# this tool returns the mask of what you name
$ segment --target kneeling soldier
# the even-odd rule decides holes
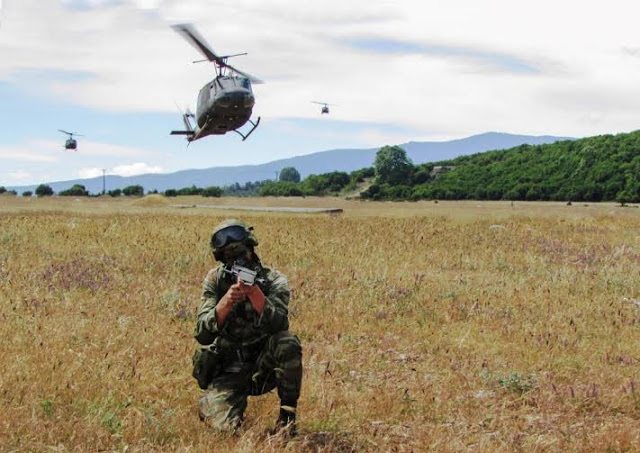
[[[282,430],[288,435],[296,435],[296,409],[301,387],[302,373],[302,354],[300,340],[289,331],[288,310],[290,291],[286,277],[275,270],[263,266],[253,249],[259,244],[252,227],[231,218],[217,226],[212,233],[211,246],[215,258],[222,264],[208,272],[203,283],[202,303],[198,312],[195,338],[202,346],[194,356],[194,374],[200,386],[208,391],[199,403],[199,418],[218,429],[234,431],[242,422],[248,397],[264,394],[277,387],[280,403],[280,411],[274,432]]]

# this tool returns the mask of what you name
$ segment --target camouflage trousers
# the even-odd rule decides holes
[[[287,331],[283,331],[269,337],[264,348],[254,362],[242,364],[239,371],[230,372],[226,370],[213,379],[205,396],[199,402],[199,414],[201,419],[211,426],[223,430],[233,430],[238,427],[242,420],[249,396],[256,396],[269,392],[277,387],[278,394],[282,405],[295,407],[300,394],[302,378],[302,350],[299,338]]]

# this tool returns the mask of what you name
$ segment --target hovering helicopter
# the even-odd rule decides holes
[[[64,131],[59,129],[59,131],[65,134],[69,135],[69,137],[66,141],[64,146],[66,150],[76,150],[77,148],[77,142],[73,137],[74,135],[78,136],[82,136],[82,135],[71,132]]]
[[[196,111],[195,115],[188,110],[181,115],[186,129],[171,131],[171,135],[185,135],[188,142],[200,139],[209,135],[222,135],[229,131],[233,131],[239,134],[244,142],[260,123],[260,116],[255,122],[251,120],[252,110],[255,103],[255,99],[250,83],[263,83],[260,79],[239,70],[226,63],[228,58],[240,55],[246,55],[246,53],[223,56],[218,56],[191,24],[178,24],[171,27],[180,34],[207,58],[195,62],[209,61],[215,64],[216,77],[205,85],[199,92]],[[253,126],[247,133],[242,133],[238,129],[248,122]],[[191,122],[191,118],[196,121],[195,128]]]
[[[310,101],[313,103],[319,104],[324,106],[321,109],[321,114],[329,114],[329,105],[333,105],[334,104],[323,103],[325,102]]]

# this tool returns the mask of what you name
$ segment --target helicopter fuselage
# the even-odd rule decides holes
[[[77,141],[74,139],[67,139],[65,143],[65,149],[70,149],[75,150],[77,147]]]
[[[196,114],[196,126],[193,140],[210,135],[221,135],[240,128],[250,119],[255,102],[255,98],[252,91],[251,83],[246,77],[235,75],[217,76],[204,86],[199,92]]]

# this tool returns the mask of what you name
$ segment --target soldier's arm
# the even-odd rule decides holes
[[[210,344],[219,332],[219,325],[216,313],[216,307],[220,298],[218,294],[218,288],[217,269],[212,269],[207,275],[204,280],[200,306],[197,315],[197,320],[195,332],[195,339],[202,344]]]
[[[284,330],[288,330],[289,325],[288,318],[288,306],[290,299],[290,288],[286,277],[278,272],[274,272],[275,278],[272,282],[268,292],[268,296],[264,298],[263,306],[259,322],[263,326],[270,332],[276,332]]]
[[[224,296],[219,301],[215,308],[215,312],[218,326],[219,328],[224,325],[225,322],[234,305],[246,298],[246,290],[241,287],[246,286],[239,280],[236,284],[232,285]]]

